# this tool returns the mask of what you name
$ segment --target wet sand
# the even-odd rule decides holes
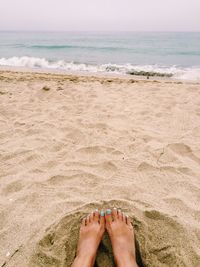
[[[137,255],[142,258],[144,266],[165,266],[169,267],[182,266],[199,267],[200,258],[200,83],[185,83],[167,80],[136,80],[132,78],[99,77],[89,76],[6,71],[0,70],[0,77],[0,241],[0,266],[13,267],[53,267],[70,266],[75,255],[80,221],[83,216],[96,208],[119,207],[131,217],[135,228],[137,243]],[[103,267],[114,266],[110,243],[107,235],[105,235],[98,252],[96,265]]]

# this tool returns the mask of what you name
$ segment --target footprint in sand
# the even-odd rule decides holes
[[[90,155],[97,156],[101,154],[116,155],[123,155],[123,153],[122,152],[111,147],[101,146],[87,146],[89,147],[84,147],[77,150],[77,152],[84,154]]]
[[[188,158],[197,163],[200,164],[200,158],[199,158],[194,154],[192,148],[191,150],[190,146],[186,145],[183,143],[176,143],[172,144],[169,144],[168,147],[169,148],[175,153],[180,156],[183,157]]]

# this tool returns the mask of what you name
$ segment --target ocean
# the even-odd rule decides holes
[[[200,80],[200,32],[95,32],[6,32],[0,32],[0,66],[27,67],[25,68],[44,69],[85,72],[98,73],[111,73],[123,75],[133,75],[171,77],[184,80]]]

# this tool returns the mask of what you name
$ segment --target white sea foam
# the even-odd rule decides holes
[[[189,80],[200,81],[200,67],[196,68],[188,68],[181,70],[177,70],[174,75],[175,78],[183,80]]]
[[[136,73],[139,75],[147,75],[144,73],[150,73],[155,76],[161,74],[160,76],[166,76],[171,75],[175,78],[185,80],[196,80],[200,81],[200,67],[188,68],[182,68],[175,66],[168,67],[164,66],[154,65],[143,65],[121,64],[108,64],[94,65],[81,63],[67,62],[63,60],[54,61],[50,61],[44,58],[29,57],[25,56],[23,57],[0,58],[0,66],[6,66],[21,67],[32,68],[51,69],[69,71],[73,71],[94,72],[92,73],[99,72],[108,72],[118,74],[125,74]]]

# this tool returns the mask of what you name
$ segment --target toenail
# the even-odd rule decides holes
[[[118,209],[114,207],[113,209],[116,211]]]
[[[105,215],[104,211],[101,211],[100,214],[100,216],[104,217],[103,216]]]
[[[98,212],[98,209],[95,209],[95,212]]]
[[[111,214],[111,210],[109,209],[107,209],[106,212],[109,216]]]

